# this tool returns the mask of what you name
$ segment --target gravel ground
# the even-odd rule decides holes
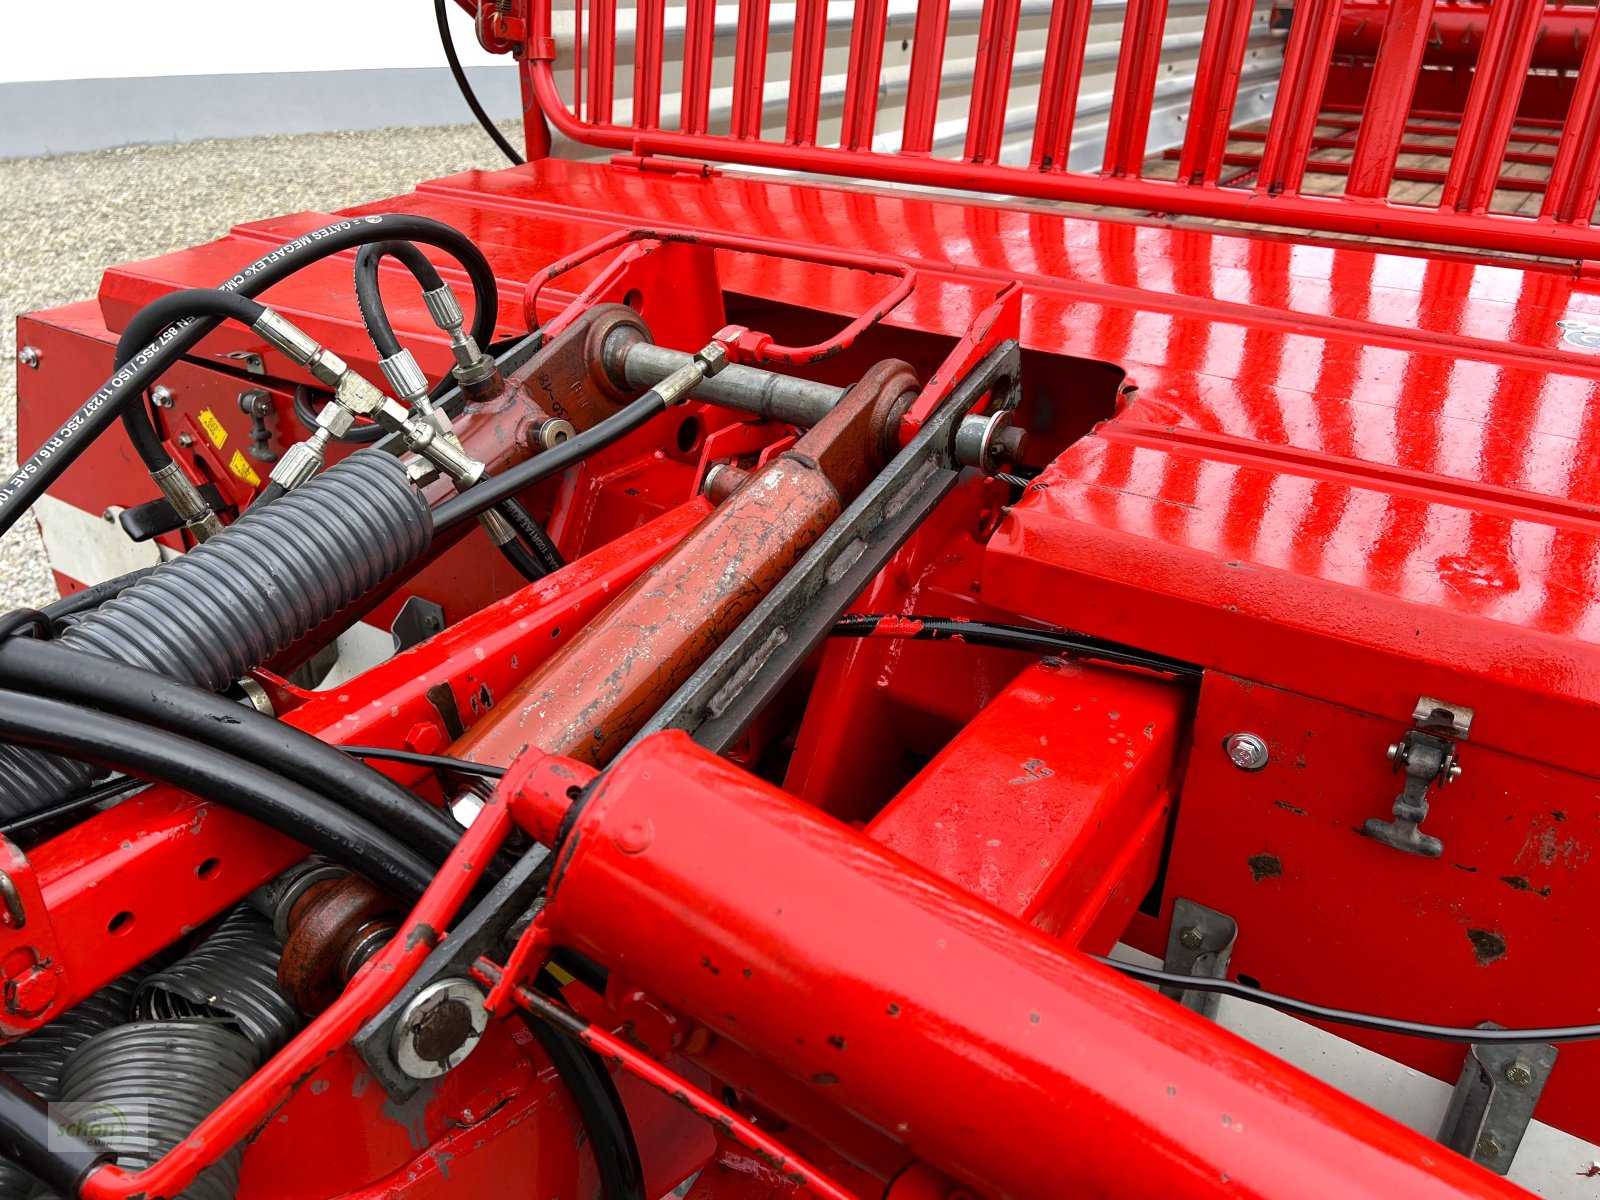
[[[476,126],[420,128],[207,141],[177,146],[142,146],[76,155],[0,162],[0,396],[0,460],[8,474],[15,465],[15,316],[94,296],[104,267],[149,257],[217,238],[233,224],[303,210],[329,210],[408,191],[417,181],[502,162],[499,153]],[[26,518],[0,541],[0,610],[44,603],[56,597],[33,522]]]

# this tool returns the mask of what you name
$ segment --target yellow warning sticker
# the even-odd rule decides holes
[[[229,463],[230,470],[239,478],[253,487],[261,485],[261,478],[243,453],[236,450]]]
[[[198,416],[199,422],[216,448],[221,449],[227,440],[227,431],[220,421],[210,409],[203,409]]]

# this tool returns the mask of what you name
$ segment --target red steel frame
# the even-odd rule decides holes
[[[1535,46],[1569,35],[1558,63],[1567,71],[1595,10],[1528,0],[1503,0],[1493,5],[1466,103],[1461,138],[1437,206],[1387,200],[1409,111],[1412,87],[1434,48],[1430,41],[1441,20],[1460,31],[1482,7],[1404,0],[1392,5],[1305,0],[1294,7],[1278,93],[1258,171],[1244,180],[1225,178],[1225,146],[1254,7],[1250,0],[1224,0],[1209,7],[1178,180],[1150,178],[1143,171],[1154,86],[1166,20],[1165,0],[1129,0],[1103,163],[1098,174],[1069,170],[1066,163],[1090,11],[1087,0],[1067,0],[1052,7],[1032,152],[1026,168],[998,161],[1019,7],[1015,0],[990,0],[983,5],[978,57],[962,157],[932,157],[949,0],[923,0],[918,9],[899,153],[868,148],[875,127],[885,7],[877,2],[857,6],[852,30],[848,88],[839,145],[817,144],[826,6],[800,3],[790,60],[788,116],[781,141],[762,137],[760,111],[767,46],[766,4],[740,3],[731,137],[707,133],[705,116],[714,60],[702,47],[685,54],[682,118],[676,130],[662,125],[660,4],[640,4],[635,52],[633,114],[626,126],[612,121],[616,0],[590,0],[586,38],[580,3],[573,83],[589,80],[588,117],[565,101],[556,73],[551,0],[532,0],[523,64],[528,92],[551,125],[574,141],[640,156],[672,155],[906,184],[942,187],[1525,254],[1600,259],[1600,236],[1590,226],[1600,181],[1593,112],[1600,86],[1600,61],[1587,51],[1576,68],[1572,112],[1557,141],[1558,170],[1537,218],[1489,209]],[[1361,41],[1378,37],[1374,75],[1344,196],[1308,195],[1301,190],[1335,53]],[[690,47],[706,19],[703,6],[690,6]],[[529,152],[543,152],[544,131],[533,121]]]

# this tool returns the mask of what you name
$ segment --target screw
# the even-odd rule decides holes
[[[1254,733],[1240,732],[1229,735],[1224,741],[1225,752],[1236,767],[1249,772],[1259,771],[1267,765],[1270,755],[1267,745],[1263,739]]]
[[[1443,782],[1448,783],[1455,781],[1462,774],[1462,768],[1460,764],[1452,761],[1447,771]]]
[[[1204,938],[1202,931],[1196,927],[1191,926],[1183,929],[1179,935],[1180,944],[1190,950],[1199,950],[1203,946]]]
[[[1504,1077],[1508,1083],[1515,1087],[1522,1088],[1529,1086],[1533,1081],[1533,1072],[1525,1063],[1519,1060],[1508,1064],[1504,1070]]]
[[[1396,761],[1401,755],[1402,747],[1400,743],[1391,743],[1388,747],[1386,752],[1388,760],[1392,762]]]
[[[37,369],[40,365],[42,358],[42,354],[36,347],[25,345],[17,351],[17,360],[20,365],[30,368]]]
[[[172,408],[174,403],[173,393],[165,385],[159,385],[152,389],[150,397],[152,405],[158,408]]]
[[[54,972],[45,969],[36,963],[30,966],[6,982],[4,993],[5,1009],[12,1014],[31,1016],[37,1015],[47,1010],[56,997],[59,981]]]
[[[1479,1140],[1476,1147],[1476,1156],[1481,1159],[1498,1159],[1501,1155],[1502,1151],[1498,1142],[1486,1135]]]
[[[194,439],[192,435],[186,431],[178,433],[176,440],[177,444],[183,448],[188,448],[194,445]]]

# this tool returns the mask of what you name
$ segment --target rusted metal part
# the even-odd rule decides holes
[[[917,383],[908,365],[891,360],[873,367],[842,401],[790,449],[750,474],[725,503],[673,552],[643,576],[583,632],[474,726],[453,752],[474,761],[506,764],[530,747],[603,767],[789,570],[890,457],[898,411]]]
[[[404,908],[360,877],[352,874],[339,880],[320,883],[307,890],[291,911],[289,933],[277,973],[280,987],[308,1014],[320,1013],[330,1006],[372,949],[385,943],[399,924]]]
[[[513,405],[521,404],[544,415],[567,420],[581,433],[635,397],[639,389],[632,389],[606,369],[604,352],[609,338],[624,331],[631,340],[652,341],[650,332],[636,312],[622,304],[602,304],[594,307],[550,341],[526,365],[510,374],[501,397],[491,406],[469,408],[469,414],[492,411],[497,418]],[[500,418],[494,424],[500,428],[515,428],[520,435],[524,421],[507,422]]]

